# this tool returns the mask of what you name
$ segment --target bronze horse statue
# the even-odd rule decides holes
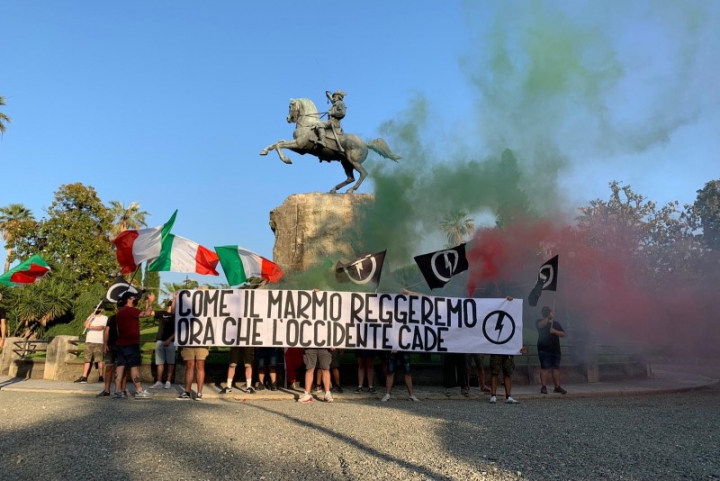
[[[291,160],[284,155],[281,149],[288,149],[302,155],[308,154],[318,157],[320,161],[339,161],[343,167],[347,178],[329,192],[332,193],[355,181],[354,170],[361,175],[355,184],[346,193],[352,193],[357,190],[367,176],[367,172],[361,164],[366,160],[369,149],[388,159],[398,161],[401,157],[393,153],[383,139],[379,138],[366,143],[355,134],[336,134],[332,131],[327,132],[325,138],[326,147],[317,143],[318,137],[316,133],[317,125],[320,121],[320,116],[314,103],[310,99],[302,98],[300,99],[291,99],[287,118],[287,122],[296,124],[292,142],[281,140],[267,147],[261,151],[260,155],[267,155],[270,150],[276,150],[281,160],[288,164],[292,164]]]

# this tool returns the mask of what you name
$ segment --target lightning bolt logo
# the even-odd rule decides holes
[[[505,317],[505,313],[503,312],[499,312],[495,327],[495,331],[497,332],[497,341],[499,341],[501,333],[502,333],[503,326],[503,322]]]
[[[500,310],[494,310],[485,316],[482,327],[484,337],[491,343],[497,345],[505,344],[511,340],[515,334],[516,328],[516,324],[512,316],[507,312]],[[492,328],[494,324],[494,328],[493,332],[489,332]]]

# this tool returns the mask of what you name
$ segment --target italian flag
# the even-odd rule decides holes
[[[225,246],[215,247],[220,262],[229,284],[234,285],[244,284],[250,277],[260,277],[271,282],[278,282],[283,273],[278,265],[255,253],[235,245],[233,246]]]
[[[36,254],[0,276],[0,284],[11,286],[18,284],[31,284],[43,278],[50,269],[48,265],[42,257]]]
[[[216,253],[192,241],[170,233],[163,241],[160,256],[147,266],[149,271],[166,271],[184,273],[195,273],[203,275],[219,275],[216,269],[219,259]]]
[[[168,222],[163,225],[157,227],[139,230],[127,230],[118,235],[113,241],[117,249],[116,254],[117,260],[121,267],[121,273],[126,274],[133,273],[142,262],[147,261],[152,261],[158,258],[161,253],[163,242],[168,236],[175,221],[177,209]]]

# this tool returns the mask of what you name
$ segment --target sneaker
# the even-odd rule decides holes
[[[330,392],[328,392],[330,391],[326,392],[324,398],[324,402],[328,403],[332,403],[334,401],[332,396]]]
[[[560,386],[557,386],[554,390],[555,393],[566,394],[567,394],[567,391]]]
[[[497,400],[496,396],[491,396],[489,402],[493,404],[494,404],[498,401]]]
[[[111,393],[107,391],[103,391],[96,395],[97,398],[107,397],[110,397],[111,395]]]
[[[305,392],[298,398],[298,402],[303,403],[309,403],[313,401],[313,397],[309,393]]]
[[[451,395],[450,390],[448,389],[446,389],[444,394],[446,397],[450,397]]]
[[[542,394],[546,394],[548,393],[547,388],[546,386],[542,386],[540,392]]]
[[[172,387],[172,383],[170,381],[166,381],[165,385],[164,383],[164,388],[166,389],[170,389]]]
[[[410,395],[408,398],[409,401],[416,402],[420,402],[420,400],[414,395]]]
[[[258,384],[256,390],[258,391],[262,391],[266,389],[265,385],[263,384]]]
[[[74,383],[79,383],[83,384],[87,383],[87,377],[83,376],[80,376],[79,378],[74,381]]]
[[[342,387],[341,386],[337,386],[334,388],[335,392],[339,393],[343,393],[344,391]]]
[[[202,393],[197,393],[195,399],[195,401],[202,401],[203,399]]]
[[[178,400],[188,400],[192,399],[190,393],[186,391],[184,391],[181,395],[176,398]]]
[[[461,392],[462,396],[467,397],[471,396],[470,395],[470,389],[468,388],[461,388]]]
[[[165,385],[160,381],[158,381],[152,385],[149,389],[159,389],[163,387]]]
[[[99,376],[98,381],[98,383],[104,383],[104,378],[103,376]]]
[[[511,396],[507,398],[505,402],[508,404],[516,404],[520,402],[516,400]]]
[[[142,391],[137,392],[134,394],[134,398],[137,399],[150,399],[152,396],[152,394],[146,390],[142,390]]]
[[[373,394],[377,393],[376,389],[375,388],[371,386],[370,388],[369,386],[368,392]]]
[[[354,391],[356,393],[361,393],[363,392],[363,388],[362,386],[358,386]]]
[[[251,387],[253,386],[248,386],[244,389],[242,389],[242,391],[248,394],[255,394],[256,392],[255,388]]]
[[[389,400],[391,396],[389,393],[386,393],[381,400],[381,402],[385,402],[389,401]]]
[[[272,391],[277,391],[278,389],[278,387],[276,383],[272,383],[274,384],[271,384],[270,389]]]
[[[113,399],[127,399],[127,397],[128,397],[126,392],[122,391],[123,392],[115,392],[113,395]]]
[[[319,385],[315,387],[314,391],[317,392],[321,392],[323,391],[323,387],[320,385]]]
[[[220,392],[220,394],[228,394],[232,393],[232,388],[230,387],[224,387]]]

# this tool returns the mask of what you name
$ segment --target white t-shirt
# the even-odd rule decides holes
[[[94,343],[103,344],[103,330],[94,330],[88,329],[86,338],[85,343]],[[106,326],[108,318],[104,315],[96,315],[91,318],[89,325],[95,327],[102,326],[102,327]]]

